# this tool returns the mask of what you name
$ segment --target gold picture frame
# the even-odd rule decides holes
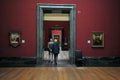
[[[92,32],[92,47],[104,47],[104,33],[102,32]]]
[[[10,44],[12,47],[16,47],[20,46],[21,42],[21,36],[20,32],[11,32],[9,33],[10,35],[9,34],[10,40]]]

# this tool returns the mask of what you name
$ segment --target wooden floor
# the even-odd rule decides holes
[[[120,67],[15,67],[11,68],[0,68],[0,80],[120,80]]]

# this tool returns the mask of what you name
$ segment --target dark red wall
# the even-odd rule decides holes
[[[9,1],[7,0],[0,0],[0,34],[1,38],[0,43],[0,56],[8,57],[13,56],[11,57],[22,56],[36,56],[36,4],[34,0],[16,0],[18,1],[14,0]],[[10,45],[9,47],[9,38],[8,34],[9,32],[13,32],[16,31],[21,32],[21,38],[25,40],[27,42],[24,44],[20,44],[22,45],[16,48],[12,48]]]
[[[77,23],[76,21],[76,49],[82,49],[84,57],[85,56],[120,56],[120,36],[119,38],[120,30],[120,14],[120,7],[119,3],[120,4],[119,0],[59,0],[61,1],[55,0],[10,0],[0,0],[0,45],[0,57],[5,57],[28,56],[36,56],[36,27],[37,21],[36,16],[36,7],[37,3],[43,3],[62,4],[76,4],[77,8],[76,19]],[[94,31],[103,31],[105,35],[105,47],[103,48],[93,48],[92,49],[91,44],[87,44],[87,40],[90,39],[91,41],[91,33]],[[20,37],[24,40],[26,40],[26,43],[16,48],[13,48],[9,46],[9,40],[8,33],[14,31],[18,31],[22,33]]]

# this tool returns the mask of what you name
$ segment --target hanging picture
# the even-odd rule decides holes
[[[19,46],[21,42],[20,37],[20,33],[18,32],[10,32],[10,37],[9,35],[10,39],[10,45],[13,47],[18,47]]]
[[[104,47],[104,33],[102,32],[92,32],[92,47]]]

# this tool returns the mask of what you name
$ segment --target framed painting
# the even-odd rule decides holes
[[[13,47],[18,47],[21,43],[21,36],[20,32],[10,32],[10,36],[9,34],[10,40],[10,45]]]
[[[92,47],[104,47],[104,33],[102,32],[92,32]]]

